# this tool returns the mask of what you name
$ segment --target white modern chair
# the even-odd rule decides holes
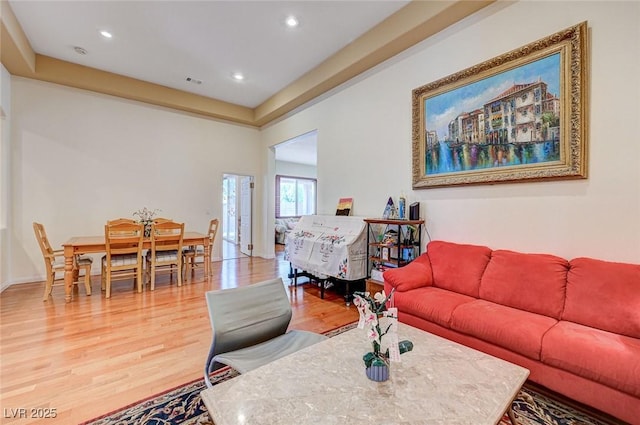
[[[229,289],[210,291],[205,294],[213,333],[213,339],[205,365],[204,378],[207,386],[211,388],[210,373],[226,365],[230,366],[240,373],[244,373],[328,338],[326,336],[306,331],[296,330],[287,331],[292,315],[291,305],[287,296],[282,279],[277,278],[247,286]]]

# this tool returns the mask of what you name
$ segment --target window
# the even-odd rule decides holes
[[[316,214],[316,179],[276,175],[276,209],[275,213],[277,218],[288,217],[295,217],[303,215]]]

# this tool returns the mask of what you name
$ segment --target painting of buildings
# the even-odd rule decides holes
[[[446,92],[425,100],[425,158],[427,175],[433,174],[457,172],[508,166],[519,166],[559,160],[561,155],[560,124],[560,53],[549,56],[462,87]]]

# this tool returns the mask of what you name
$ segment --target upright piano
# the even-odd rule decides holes
[[[302,216],[294,228],[286,237],[284,255],[285,260],[290,262],[295,286],[299,276],[305,276],[317,281],[321,284],[321,297],[324,297],[324,288],[328,282],[345,286],[345,299],[349,305],[352,290],[363,290],[366,277],[367,251],[366,224],[361,217],[343,216],[308,215]]]

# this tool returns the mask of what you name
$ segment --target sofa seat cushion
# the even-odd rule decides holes
[[[430,287],[423,287],[407,292],[395,292],[393,298],[393,304],[401,311],[424,319],[435,323],[449,329],[452,313],[459,305],[470,302],[475,301],[475,298],[438,288]]]
[[[568,260],[556,256],[545,254],[527,254],[504,250],[495,250],[483,276],[480,286],[479,298],[523,310],[560,319],[564,306],[567,275],[569,268]]]
[[[631,264],[611,262],[587,258],[576,258],[571,261],[567,285],[566,303],[562,319],[607,331],[617,333],[640,339],[640,264]]]
[[[433,272],[433,285],[445,289],[478,298],[480,282],[483,274],[491,257],[491,248],[482,246],[459,244],[441,241],[431,241],[427,247],[427,251]]]
[[[510,350],[535,360],[540,360],[540,356],[542,340],[545,333],[557,323],[555,319],[545,316],[520,310],[483,300],[477,300],[472,302],[459,305],[452,314],[451,329],[457,331]]]
[[[542,362],[635,396],[640,398],[640,340],[566,321],[561,321],[544,336],[542,350]]]

